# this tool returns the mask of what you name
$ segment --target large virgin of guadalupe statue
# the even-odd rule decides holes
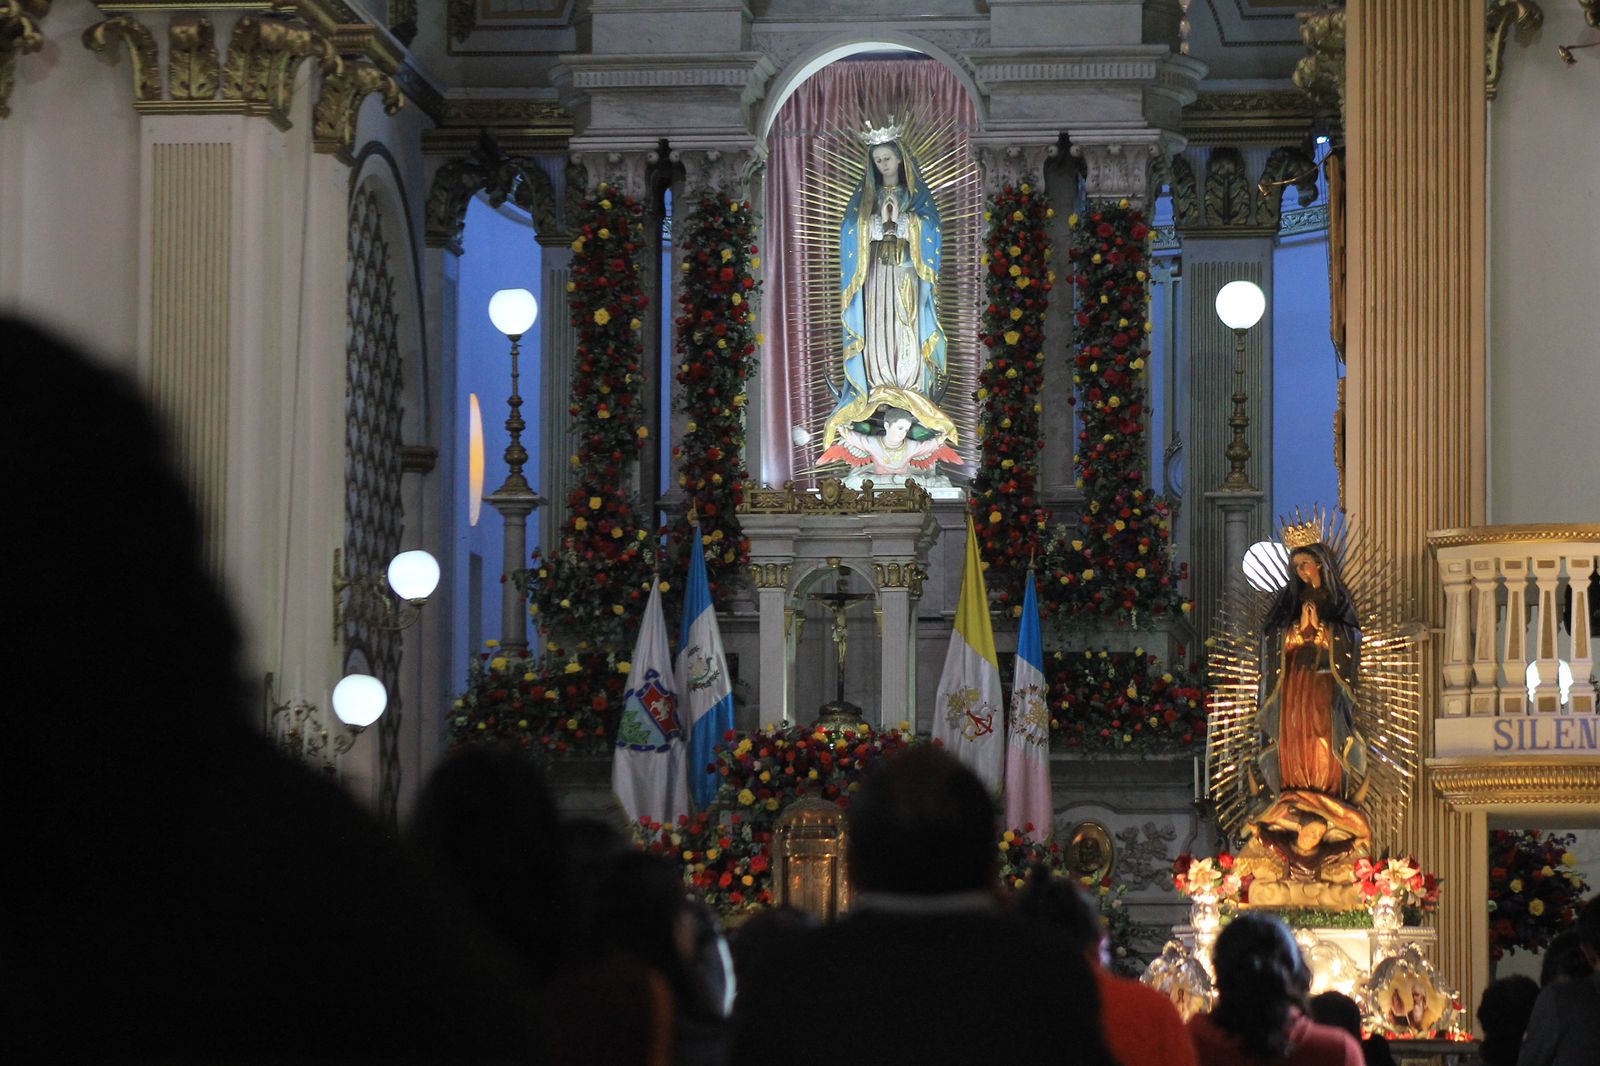
[[[840,228],[841,312],[844,337],[842,383],[836,390],[836,405],[827,422],[821,462],[842,461],[886,474],[931,469],[938,461],[957,462],[955,425],[939,405],[947,381],[946,338],[938,320],[938,284],[943,251],[940,213],[909,152],[901,145],[897,126],[867,130],[868,166],[846,208]],[[894,447],[885,448],[877,438],[900,436]],[[909,432],[898,435],[899,424],[909,414]]]
[[[1290,551],[1289,578],[1262,622],[1258,727],[1260,751],[1246,778],[1259,800],[1246,832],[1255,839],[1246,852],[1257,852],[1250,903],[1340,909],[1361,902],[1348,870],[1355,858],[1369,851],[1372,830],[1361,808],[1366,792],[1366,743],[1356,727],[1356,691],[1361,632],[1354,604],[1341,581],[1335,556],[1309,531],[1290,526],[1284,539]]]

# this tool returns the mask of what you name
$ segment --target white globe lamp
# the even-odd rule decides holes
[[[359,731],[369,726],[381,716],[387,706],[387,692],[382,682],[373,676],[362,674],[351,674],[343,678],[335,687],[332,694],[332,702],[335,713],[342,722],[353,730]]]
[[[1252,328],[1263,316],[1266,304],[1264,295],[1260,287],[1249,281],[1237,280],[1226,284],[1218,291],[1215,302],[1215,309],[1218,316],[1230,330],[1243,331]]]
[[[488,309],[489,315],[496,329],[512,339],[527,334],[536,320],[538,307],[534,295],[527,289],[518,288],[498,290],[491,298]]]
[[[397,595],[413,604],[419,606],[430,597],[439,584],[441,573],[437,560],[428,552],[421,550],[411,550],[397,554],[391,562],[387,574],[389,583]]]
[[[1276,592],[1288,584],[1288,570],[1289,554],[1284,545],[1276,541],[1267,540],[1255,543],[1247,549],[1241,565],[1247,581],[1253,589],[1263,592]]]

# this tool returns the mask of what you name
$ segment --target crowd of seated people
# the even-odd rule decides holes
[[[0,783],[10,813],[0,953],[5,1062],[297,1062],[619,1063],[667,1066],[1014,1062],[1192,1066],[1355,1066],[1373,1059],[1337,1003],[1308,1001],[1308,975],[1292,936],[1277,919],[1252,912],[1232,920],[1215,944],[1216,1009],[1185,1024],[1160,994],[1107,972],[1098,909],[1075,884],[1039,875],[1014,899],[997,887],[993,800],[976,776],[935,746],[918,746],[886,763],[867,779],[848,812],[853,908],[829,926],[780,910],[750,918],[725,942],[714,913],[688,897],[674,865],[634,849],[618,829],[591,819],[562,819],[538,768],[523,760],[478,750],[457,754],[435,768],[397,841],[329,779],[288,759],[258,733],[242,683],[237,625],[202,557],[198,523],[153,418],[133,388],[45,334],[0,320],[0,344],[13,385],[4,433],[13,457],[52,440],[51,462],[20,462],[11,489],[29,512],[13,524],[23,625],[12,640],[18,677]],[[1499,984],[1483,997],[1484,1062],[1536,1066],[1598,1063],[1600,909],[1592,903],[1542,993]],[[62,432],[47,397],[68,397],[95,417],[94,433]],[[101,524],[89,523],[60,478],[92,471]]]

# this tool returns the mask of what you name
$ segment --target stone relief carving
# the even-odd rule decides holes
[[[491,205],[497,207],[508,201],[529,212],[539,235],[546,236],[560,232],[554,184],[546,172],[531,159],[508,155],[486,137],[469,157],[450,160],[438,169],[429,190],[426,211],[426,246],[443,248],[461,254],[460,241],[470,200],[478,191],[484,191]]]
[[[1245,161],[1237,149],[1224,146],[1213,149],[1208,160],[1204,195],[1206,222],[1209,226],[1245,226],[1251,223],[1251,189],[1246,173]]]
[[[1176,838],[1176,829],[1169,823],[1159,825],[1153,821],[1146,821],[1140,826],[1127,826],[1117,831],[1118,855],[1116,870],[1119,880],[1133,890],[1143,889],[1161,883],[1170,876],[1173,855],[1169,854],[1169,848]]]
[[[1105,143],[1072,143],[1071,154],[1083,161],[1085,168],[1085,192],[1090,199],[1127,198],[1131,200],[1147,200],[1150,194],[1152,162],[1160,153],[1157,141],[1152,139]]]
[[[977,146],[974,152],[984,175],[985,191],[993,193],[1008,185],[1017,185],[1024,181],[1036,183],[1041,189],[1045,187],[1045,168],[1049,160],[1059,155],[1059,145],[1053,143],[1049,144],[994,146]]]
[[[1297,191],[1299,206],[1304,207],[1316,199],[1318,192],[1317,182],[1318,168],[1312,158],[1301,148],[1285,146],[1275,149],[1269,156],[1257,188],[1260,199],[1257,209],[1257,222],[1263,225],[1278,225],[1281,217],[1283,196],[1291,186]]]
[[[669,159],[672,163],[682,165],[684,169],[684,191],[686,199],[696,198],[703,192],[721,190],[736,198],[747,198],[754,180],[765,163],[754,149],[737,148],[733,149],[707,149],[675,150],[670,152]]]
[[[642,201],[648,190],[648,177],[651,167],[660,160],[656,150],[635,150],[591,151],[576,151],[571,154],[567,175],[567,187],[570,193],[580,194],[604,181],[622,190],[626,196]]]
[[[1170,185],[1176,224],[1181,227],[1199,224],[1200,213],[1196,178],[1191,164],[1184,156],[1178,155],[1170,159]]]

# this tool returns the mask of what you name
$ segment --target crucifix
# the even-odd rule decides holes
[[[809,595],[812,599],[822,603],[833,615],[830,636],[835,645],[837,666],[835,699],[822,705],[817,723],[827,726],[854,725],[862,721],[862,709],[844,699],[844,675],[846,659],[848,623],[847,611],[858,602],[872,598],[870,593],[848,593],[844,569],[836,565],[835,589],[830,593],[814,592]]]

